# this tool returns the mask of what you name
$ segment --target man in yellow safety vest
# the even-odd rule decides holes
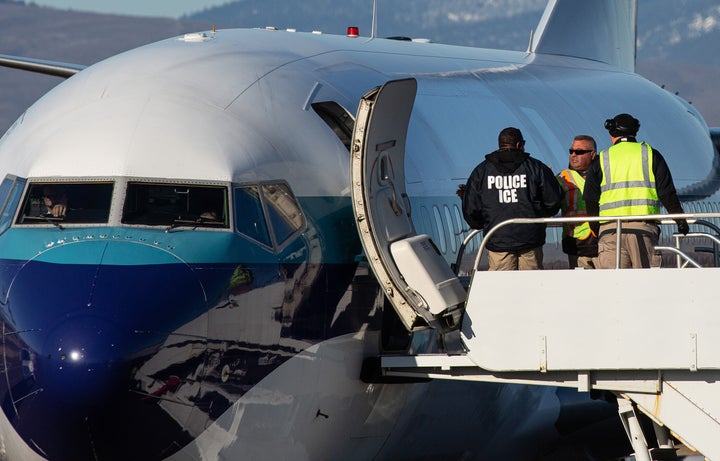
[[[641,123],[629,114],[623,113],[605,121],[605,127],[609,132],[612,146],[599,153],[597,162],[590,166],[585,183],[584,196],[589,216],[636,216],[658,214],[662,204],[670,214],[683,213],[669,169],[662,155],[648,144],[635,139]],[[620,253],[620,268],[638,268],[661,267],[661,255],[653,248],[658,244],[660,230],[656,221],[637,220],[623,223]],[[591,222],[591,227],[599,238],[598,246],[600,268],[616,268],[616,222],[609,221],[602,224]],[[678,232],[686,235],[689,229],[685,219],[677,219]]]
[[[576,135],[569,150],[569,157],[568,168],[560,172],[557,177],[564,194],[561,204],[562,216],[571,217],[588,216],[583,195],[586,172],[597,156],[595,139],[588,135]],[[598,267],[598,245],[597,238],[592,232],[588,222],[580,223],[567,223],[563,226],[562,249],[568,256],[569,268],[580,267],[586,269],[593,269]]]

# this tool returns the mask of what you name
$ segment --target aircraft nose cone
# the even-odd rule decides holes
[[[6,362],[5,376],[0,381],[3,411],[28,446],[46,458],[54,460],[75,460],[161,459],[160,453],[170,454],[188,442],[182,422],[167,415],[158,403],[161,399],[146,395],[169,378],[163,367],[182,366],[193,357],[172,354],[176,362],[165,363],[164,346],[176,330],[191,321],[195,326],[192,353],[202,353],[205,336],[203,316],[207,309],[203,287],[193,270],[166,250],[144,244],[110,241],[93,241],[56,247],[22,266],[13,279],[3,314],[5,322],[4,354]],[[168,391],[161,396],[164,403],[172,401],[174,392]],[[183,384],[178,382],[171,387],[173,391]]]
[[[47,398],[73,405],[93,405],[103,402],[106,396],[117,391],[125,381],[129,372],[122,358],[126,353],[123,347],[123,336],[118,327],[108,320],[95,315],[78,315],[69,317],[46,332],[37,373]]]

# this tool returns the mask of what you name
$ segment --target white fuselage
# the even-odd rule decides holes
[[[460,216],[455,190],[484,155],[495,149],[497,133],[506,126],[519,126],[527,139],[526,150],[558,171],[566,167],[567,147],[575,134],[592,134],[603,148],[609,141],[601,123],[611,115],[629,110],[642,121],[653,146],[665,153],[680,193],[711,196],[715,187],[700,185],[713,170],[713,150],[703,119],[690,107],[640,77],[601,63],[576,58],[270,30],[224,30],[165,40],[103,61],[71,77],[27,110],[0,142],[0,173],[37,182],[105,182],[114,184],[106,223],[56,226],[44,222],[22,227],[14,209],[0,237],[0,258],[6,274],[0,282],[5,304],[2,313],[6,330],[25,331],[5,353],[12,358],[27,348],[39,369],[24,402],[7,386],[16,409],[3,415],[0,427],[7,459],[57,458],[52,437],[38,442],[20,420],[42,414],[32,403],[43,376],[58,372],[54,355],[42,355],[44,340],[68,344],[71,333],[40,339],[31,321],[18,314],[32,289],[30,267],[46,275],[62,264],[67,273],[91,274],[67,310],[48,320],[44,332],[65,328],[59,318],[75,318],[78,303],[113,306],[107,330],[117,331],[118,342],[137,340],[139,333],[166,329],[119,357],[131,364],[121,373],[132,373],[133,393],[157,399],[146,422],[161,431],[169,426],[167,446],[145,454],[121,435],[112,441],[111,417],[89,430],[102,460],[108,445],[123,445],[134,459],[210,460],[459,459],[530,458],[560,438],[554,427],[563,403],[552,388],[455,382],[380,384],[360,381],[363,360],[383,352],[382,295],[363,262],[350,208],[349,151],[315,107],[327,103],[351,119],[361,95],[391,79],[416,77],[418,92],[407,138],[406,175],[415,228],[432,236],[447,259],[453,261],[467,228]],[[227,227],[201,229],[127,224],[128,183],[226,187]],[[284,242],[274,233],[266,243],[248,235],[237,189],[275,182],[287,184],[303,212],[302,222]],[[199,308],[154,295],[181,287],[202,302]],[[118,415],[119,424],[133,424],[148,409],[132,401]],[[433,351],[436,336],[427,331],[414,334],[410,351]],[[229,282],[242,268],[253,271],[253,282],[240,287]],[[153,300],[130,316],[130,293]],[[175,266],[181,279],[162,280],[161,267]],[[138,280],[126,274],[127,267],[147,271]],[[281,202],[265,198],[262,211]],[[112,295],[101,296],[99,287],[112,287]]]

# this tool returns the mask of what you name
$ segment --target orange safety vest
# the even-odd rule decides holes
[[[587,212],[585,202],[582,193],[585,183],[585,178],[575,170],[565,169],[557,175],[558,180],[565,193],[561,205],[562,215],[567,217],[582,216],[587,216]],[[582,223],[567,223],[563,225],[563,235],[572,237],[581,240],[587,239],[591,234],[591,229],[588,222]]]

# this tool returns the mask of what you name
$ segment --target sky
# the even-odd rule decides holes
[[[147,16],[178,18],[186,14],[191,14],[209,7],[217,6],[231,2],[233,0],[99,0],[26,0],[25,3],[51,7],[59,9],[71,9],[77,11],[120,14],[124,15]]]

